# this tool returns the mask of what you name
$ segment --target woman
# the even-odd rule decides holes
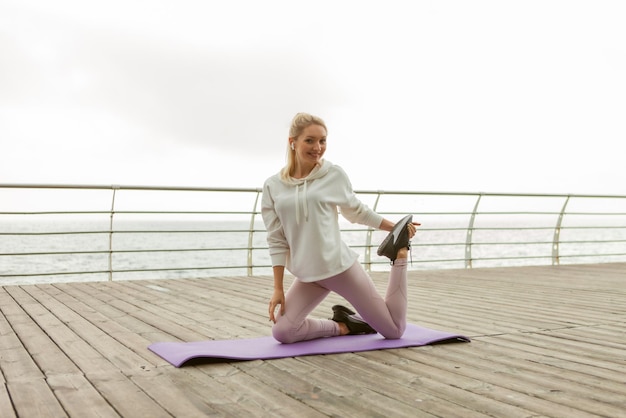
[[[412,223],[410,214],[395,225],[370,209],[356,198],[344,169],[322,159],[326,149],[327,128],[322,119],[305,113],[298,113],[294,118],[289,132],[287,165],[277,174],[267,179],[263,187],[262,211],[273,268],[274,290],[269,306],[269,316],[274,325],[272,330],[274,338],[283,343],[287,343],[324,337],[378,332],[387,338],[396,339],[403,335],[406,325],[407,254],[417,223]],[[385,299],[378,294],[371,279],[357,260],[358,255],[342,241],[338,221],[338,211],[349,221],[392,232],[379,247],[379,255],[390,257],[392,265]],[[352,310],[340,305],[334,305],[332,320],[306,318],[328,294],[333,291],[348,300],[359,313],[359,319]],[[285,268],[296,277],[286,295],[283,284]]]

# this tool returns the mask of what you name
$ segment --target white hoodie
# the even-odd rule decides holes
[[[263,187],[262,206],[262,215],[267,231],[267,240],[273,266],[284,266],[295,276],[304,282],[311,282],[332,277],[350,268],[358,258],[358,254],[349,248],[341,239],[338,221],[338,210],[350,222],[378,228],[383,220],[382,216],[373,211],[359,200],[354,193],[349,179],[344,170],[323,159],[306,178],[282,180],[279,173],[267,179]]]

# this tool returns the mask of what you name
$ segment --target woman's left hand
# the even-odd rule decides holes
[[[275,289],[269,304],[269,317],[270,321],[276,323],[275,311],[278,306],[280,306],[280,311],[281,317],[285,312],[285,295],[283,289]]]
[[[411,239],[415,236],[417,228],[417,227],[421,225],[421,224],[417,222],[413,222],[407,225],[407,226],[409,233],[409,239]]]

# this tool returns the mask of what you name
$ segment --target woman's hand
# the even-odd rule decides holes
[[[379,227],[380,230],[383,230],[388,232],[392,231],[395,225],[396,224],[384,218]],[[409,230],[409,237],[410,239],[414,236],[416,232],[416,228],[422,225],[418,222],[412,222],[412,223],[407,225],[407,226]]]
[[[285,310],[285,299],[284,290],[280,289],[275,289],[272,297],[269,303],[269,317],[270,321],[276,323],[275,312],[278,305],[280,305],[280,314],[284,316]]]
[[[414,236],[416,233],[417,227],[421,225],[420,223],[416,222],[412,222],[411,224],[407,225],[409,233],[409,240],[411,240]]]

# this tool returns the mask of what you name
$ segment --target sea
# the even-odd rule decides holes
[[[0,285],[117,280],[198,278],[214,276],[244,277],[251,273],[255,275],[272,275],[264,225],[258,219],[250,230],[250,221],[178,221],[164,220],[116,222],[112,233],[108,219],[92,220],[77,219],[72,221],[0,221]],[[487,267],[553,264],[554,221],[527,225],[479,224],[471,234],[472,246],[467,246],[467,221],[423,224],[412,243],[410,269],[466,268],[466,254],[471,254],[472,267]],[[560,264],[626,261],[626,228],[573,228],[560,231]],[[347,224],[341,224],[343,238],[360,256],[360,262],[366,263],[368,228]],[[375,272],[389,269],[389,261],[376,255],[376,248],[387,233],[375,230],[371,235],[371,263],[366,266]]]

